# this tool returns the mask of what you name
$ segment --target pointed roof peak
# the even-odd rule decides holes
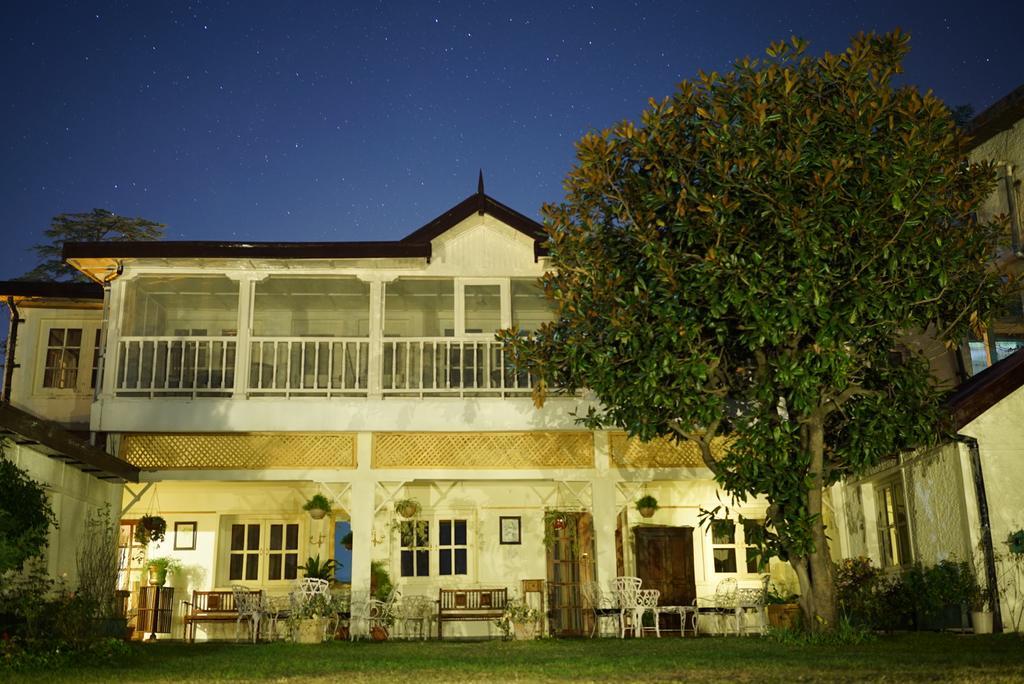
[[[479,172],[477,194],[480,195],[485,195],[484,188],[484,181],[482,167]]]

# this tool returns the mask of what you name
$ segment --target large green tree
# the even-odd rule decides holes
[[[960,134],[944,104],[931,94],[892,84],[909,46],[906,34],[858,35],[845,52],[813,58],[800,39],[772,45],[763,60],[743,59],[727,73],[702,74],[659,103],[652,100],[639,125],[629,121],[580,139],[563,203],[544,207],[553,270],[541,280],[559,315],[532,337],[506,331],[517,364],[539,375],[538,399],[551,387],[590,389],[602,406],[582,419],[590,427],[617,426],[644,440],[661,436],[694,442],[722,488],[740,502],[760,495],[770,503],[758,536],[763,552],[790,561],[799,579],[804,609],[814,627],[828,630],[836,621],[836,609],[827,534],[822,520],[824,488],[845,476],[863,472],[886,456],[935,438],[941,411],[927,361],[918,353],[897,353],[907,331],[926,330],[952,345],[984,320],[997,304],[1003,284],[987,264],[997,226],[978,222],[973,211],[994,186],[992,168],[965,162]],[[711,440],[728,436],[728,456],[715,460]]]
[[[65,213],[53,217],[50,227],[44,233],[47,242],[36,245],[32,248],[40,259],[40,264],[20,278],[24,280],[60,281],[86,280],[84,275],[64,262],[62,258],[62,250],[64,242],[85,242],[115,240],[157,240],[162,238],[165,225],[139,217],[133,218],[121,216],[105,209],[94,209],[90,212],[69,214]]]

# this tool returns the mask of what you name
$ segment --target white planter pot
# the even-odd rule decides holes
[[[990,611],[971,611],[971,617],[974,634],[991,634],[993,631],[993,613]]]
[[[312,519],[319,520],[325,517],[327,511],[317,508],[313,508],[308,511]]]
[[[294,634],[294,639],[295,643],[312,644],[320,643],[324,641],[327,623],[327,618],[310,618],[299,621]]]
[[[515,640],[532,640],[536,638],[536,623],[513,623],[514,629],[514,636]]]

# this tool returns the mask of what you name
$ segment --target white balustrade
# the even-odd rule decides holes
[[[508,364],[508,350],[495,339],[438,337],[434,338],[387,338],[383,341],[381,391],[383,395],[424,396],[508,396],[530,394],[533,381],[527,373],[515,370]]]
[[[119,343],[116,387],[118,394],[126,396],[224,396],[231,393],[235,381],[236,338],[232,337],[131,336],[120,338]]]

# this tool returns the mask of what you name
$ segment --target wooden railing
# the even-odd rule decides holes
[[[232,393],[235,381],[236,338],[232,337],[151,337],[121,337],[119,343],[116,387],[120,394],[160,395],[167,396],[222,396]]]
[[[247,393],[256,396],[326,396],[345,395],[366,396],[368,392],[369,344],[367,338],[279,338],[251,337],[250,364]]]
[[[303,337],[250,337],[247,358],[237,360],[247,372],[235,372],[239,341],[234,337],[155,337],[133,336],[118,340],[117,372],[114,390],[119,396],[226,396],[234,394],[252,397],[417,396],[528,396],[534,384],[530,375],[510,367],[507,350],[492,338],[386,338],[373,349],[369,338]]]
[[[466,339],[440,337],[436,338],[390,338],[383,341],[381,393],[385,395],[436,396],[504,396],[530,394],[532,387],[531,378],[525,373],[518,372],[507,364],[507,352],[502,344],[492,339]]]

